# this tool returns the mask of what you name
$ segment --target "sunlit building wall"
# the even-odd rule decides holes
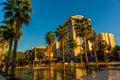
[[[74,56],[72,55],[78,56],[79,55],[81,51],[83,51],[82,45],[83,41],[82,38],[78,37],[76,37],[76,32],[74,28],[75,22],[76,20],[80,19],[80,21],[83,17],[84,19],[84,16],[78,15],[73,15],[75,16],[71,16],[65,21],[66,22],[62,25],[67,26],[69,33],[69,35],[67,39],[68,42],[71,38],[72,39],[76,40],[78,47],[73,50],[72,50],[68,48],[67,48],[65,53],[68,54],[70,54],[73,58]],[[53,47],[54,52],[58,54],[56,55],[60,57],[61,56],[60,43],[61,42],[55,42],[54,46]],[[91,46],[93,45],[89,42],[88,41],[89,50],[93,49],[92,48]],[[89,18],[89,20],[90,20],[90,19]]]
[[[60,43],[61,42],[57,41],[53,44],[53,52],[56,56],[57,57],[63,56],[61,54],[60,46]]]
[[[88,43],[88,47],[90,52],[92,49],[92,44],[89,40]]]
[[[110,33],[108,35],[109,43],[113,49],[114,46],[115,48],[115,44],[114,35]]]
[[[114,49],[115,45],[114,35],[111,33],[102,32],[98,35],[99,39],[100,40],[104,40],[108,43],[107,44],[111,46],[112,49],[113,47]]]
[[[37,50],[42,49],[46,50],[48,48],[45,46],[35,46],[32,48],[32,52],[34,53],[34,61],[38,61],[37,56]],[[45,52],[45,55],[47,55],[47,52]]]
[[[85,16],[78,15],[74,15],[76,16],[72,16],[68,18],[64,24],[66,26],[67,26],[69,32],[68,41],[71,39],[77,40],[76,41],[79,46],[81,42],[80,43],[80,38],[78,37],[76,37],[76,33],[74,27],[76,18],[77,19],[81,19]],[[76,57],[80,52],[80,46],[76,48],[73,50],[69,50],[68,48],[67,53],[73,54],[71,56],[75,55]]]
[[[80,37],[76,37],[76,32],[74,28],[74,27],[76,20],[80,20],[85,17],[80,15],[74,15],[76,16],[72,16],[68,18],[64,24],[66,26],[67,26],[69,33],[68,41],[71,39],[77,40],[76,41],[79,46],[73,50],[72,51],[68,49],[67,52],[68,53],[70,53],[70,51],[73,55],[78,56],[79,55],[81,51],[79,51],[83,48],[81,47],[82,39]],[[91,48],[90,47],[92,46],[89,45],[90,50]],[[88,44],[90,44],[89,42]],[[90,19],[89,18],[89,20],[90,20]]]

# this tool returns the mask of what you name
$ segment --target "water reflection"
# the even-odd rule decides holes
[[[42,67],[39,69],[35,69],[32,73],[26,72],[25,71],[27,70],[21,69],[22,70],[17,70],[17,74],[23,74],[24,76],[28,76],[29,77],[33,79],[31,80],[72,80],[80,78],[80,76],[83,76],[87,74],[87,73],[86,69],[81,69],[80,67],[76,67],[69,65],[64,65],[66,64],[62,65],[55,65],[49,68],[50,67]],[[96,70],[93,69],[89,70],[89,73],[94,73],[95,71]]]

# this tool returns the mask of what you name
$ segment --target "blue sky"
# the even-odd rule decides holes
[[[61,24],[65,24],[64,23],[68,17],[75,15],[82,15],[86,17],[91,19],[92,20],[91,25],[92,23],[93,28],[97,33],[104,32],[113,33],[115,38],[116,44],[120,45],[120,0],[31,0],[32,4],[33,12],[31,15],[32,20],[30,22],[28,26],[23,25],[23,33],[24,33],[22,37],[19,42],[18,51],[24,51],[28,49],[32,49],[33,46],[42,45],[46,45],[45,38],[45,34],[49,31],[55,31],[57,27]],[[3,14],[4,13],[0,12],[0,21],[4,20],[3,19]],[[2,1],[6,1],[4,0],[0,0],[0,4]],[[0,6],[0,11],[2,7],[3,6]]]

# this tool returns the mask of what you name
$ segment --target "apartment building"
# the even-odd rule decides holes
[[[53,44],[53,53],[54,53],[56,57],[62,57],[62,54],[60,48],[60,43],[61,42],[57,41]]]
[[[74,28],[75,22],[76,20],[84,18],[84,16],[78,15],[73,15],[75,16],[71,16],[65,21],[66,22],[62,25],[67,26],[69,33],[69,35],[67,41],[71,40],[69,39],[74,39],[77,43],[79,46],[73,50],[72,50],[68,48],[67,48],[65,53],[68,54],[70,54],[71,57],[74,57],[75,54],[75,57],[79,55],[81,51],[82,53],[83,50],[81,42],[82,43],[83,42],[82,38],[78,37],[76,37],[76,32]],[[60,43],[61,42],[56,42],[53,47],[54,48],[53,51],[58,54],[56,55],[60,57],[61,56]],[[91,46],[89,46],[89,47],[91,51]],[[90,43],[89,41],[88,45]],[[90,19],[89,18],[89,20],[90,20]]]
[[[73,50],[67,49],[67,52],[65,53],[70,53],[71,56],[76,55],[74,56],[78,56],[80,54],[80,50],[81,46],[80,47],[81,43],[81,39],[78,37],[76,37],[76,33],[74,27],[76,18],[77,19],[81,19],[85,16],[78,15],[74,15],[74,16],[69,17],[64,24],[66,26],[67,26],[69,32],[69,36],[67,41],[69,41],[71,39],[77,40],[76,41],[79,46]]]
[[[32,49],[32,51],[34,55],[34,61],[38,61],[37,56],[37,51],[41,49],[46,50],[45,55],[47,55],[47,47],[45,46],[34,46]]]
[[[104,40],[108,43],[107,44],[111,46],[111,48],[114,48],[115,47],[115,43],[114,36],[112,33],[101,32],[98,36],[99,40]]]

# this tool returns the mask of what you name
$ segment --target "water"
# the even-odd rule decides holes
[[[24,69],[26,68],[17,69],[16,72],[18,76],[22,76],[23,77],[27,79],[25,80],[31,80],[29,79],[34,80],[73,80],[81,77],[82,76],[93,73],[97,72],[93,69],[89,69],[88,72],[84,67],[83,69],[79,67],[81,66],[79,65],[72,65],[66,64],[68,65],[59,64],[55,64],[50,67],[48,66],[42,67],[36,67],[33,69]]]

